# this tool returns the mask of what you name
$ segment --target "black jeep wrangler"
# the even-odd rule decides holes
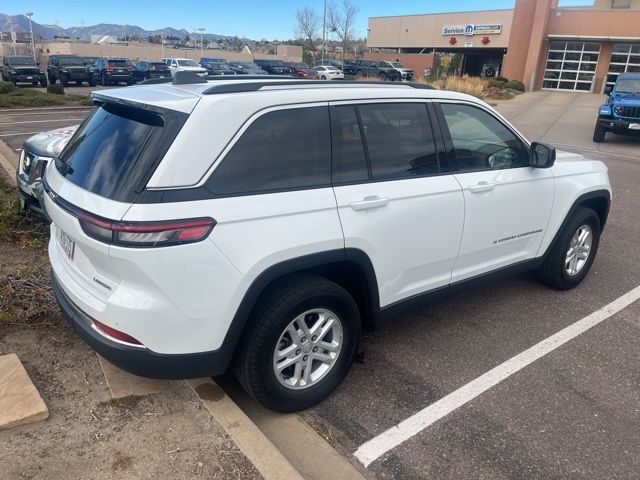
[[[67,87],[71,81],[80,86],[83,82],[88,82],[90,86],[95,86],[95,81],[88,66],[86,66],[83,60],[80,56],[72,55],[56,55],[49,56],[47,68],[47,73],[50,83],[55,84],[59,79],[63,86]]]
[[[20,82],[25,83],[29,83],[35,86],[39,84],[43,87],[47,87],[47,79],[45,73],[39,69],[33,57],[29,56],[4,56],[2,66],[1,77],[3,81],[11,82],[15,85]]]

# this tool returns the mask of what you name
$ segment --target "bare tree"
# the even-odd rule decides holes
[[[322,19],[312,7],[304,7],[306,8],[296,10],[296,21],[295,34],[298,38],[302,39],[307,47],[312,53],[315,65],[315,59],[318,35],[321,25]]]
[[[349,42],[354,37],[354,27],[357,15],[360,9],[352,0],[344,0],[338,5],[333,2],[329,4],[327,15],[327,22],[330,30],[338,37],[342,44],[342,61],[347,50]]]

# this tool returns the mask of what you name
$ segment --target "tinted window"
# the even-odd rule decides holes
[[[305,188],[330,184],[331,165],[330,134],[328,111],[327,107],[310,107],[275,111],[262,115],[251,124],[215,170],[206,187],[214,194],[237,194],[285,189]]]
[[[433,135],[427,113],[426,105],[418,103],[404,103],[388,104],[358,105],[370,160],[373,179],[385,179],[404,178],[438,173],[438,160]]]
[[[334,165],[333,182],[338,183],[360,181],[368,180],[369,175],[361,133],[354,106],[338,106],[332,108],[332,115],[331,120],[332,124]]]
[[[61,154],[56,164],[60,173],[73,183],[86,190],[113,200],[130,202],[135,200],[155,167],[164,155],[187,118],[186,114],[164,110],[156,112],[107,103],[96,109],[81,125]]]
[[[469,105],[445,103],[441,105],[453,142],[456,170],[461,172],[498,169],[529,166],[527,149],[516,135],[492,115],[481,109]]]

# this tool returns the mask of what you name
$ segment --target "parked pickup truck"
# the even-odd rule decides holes
[[[387,61],[381,62],[389,67],[394,69],[401,74],[402,80],[407,81],[412,81],[414,75],[413,70],[403,67],[401,63],[397,62]]]
[[[616,134],[640,134],[640,73],[624,73],[619,75],[613,88],[606,92],[609,96],[606,103],[600,106],[599,113],[593,136],[593,141],[597,143],[603,142],[607,132],[612,132]]]
[[[356,63],[355,73],[356,77],[364,76],[369,77],[375,77],[383,81],[387,80],[396,81],[401,80],[401,74],[394,68],[386,64],[386,62],[381,61],[359,60]]]

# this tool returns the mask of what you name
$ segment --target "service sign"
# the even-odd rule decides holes
[[[462,36],[485,35],[501,34],[502,28],[502,24],[485,24],[481,25],[475,24],[466,24],[468,25],[448,26],[442,26],[442,36]]]
[[[443,36],[447,36],[464,35],[466,27],[464,26],[443,26],[442,30],[442,34]]]

